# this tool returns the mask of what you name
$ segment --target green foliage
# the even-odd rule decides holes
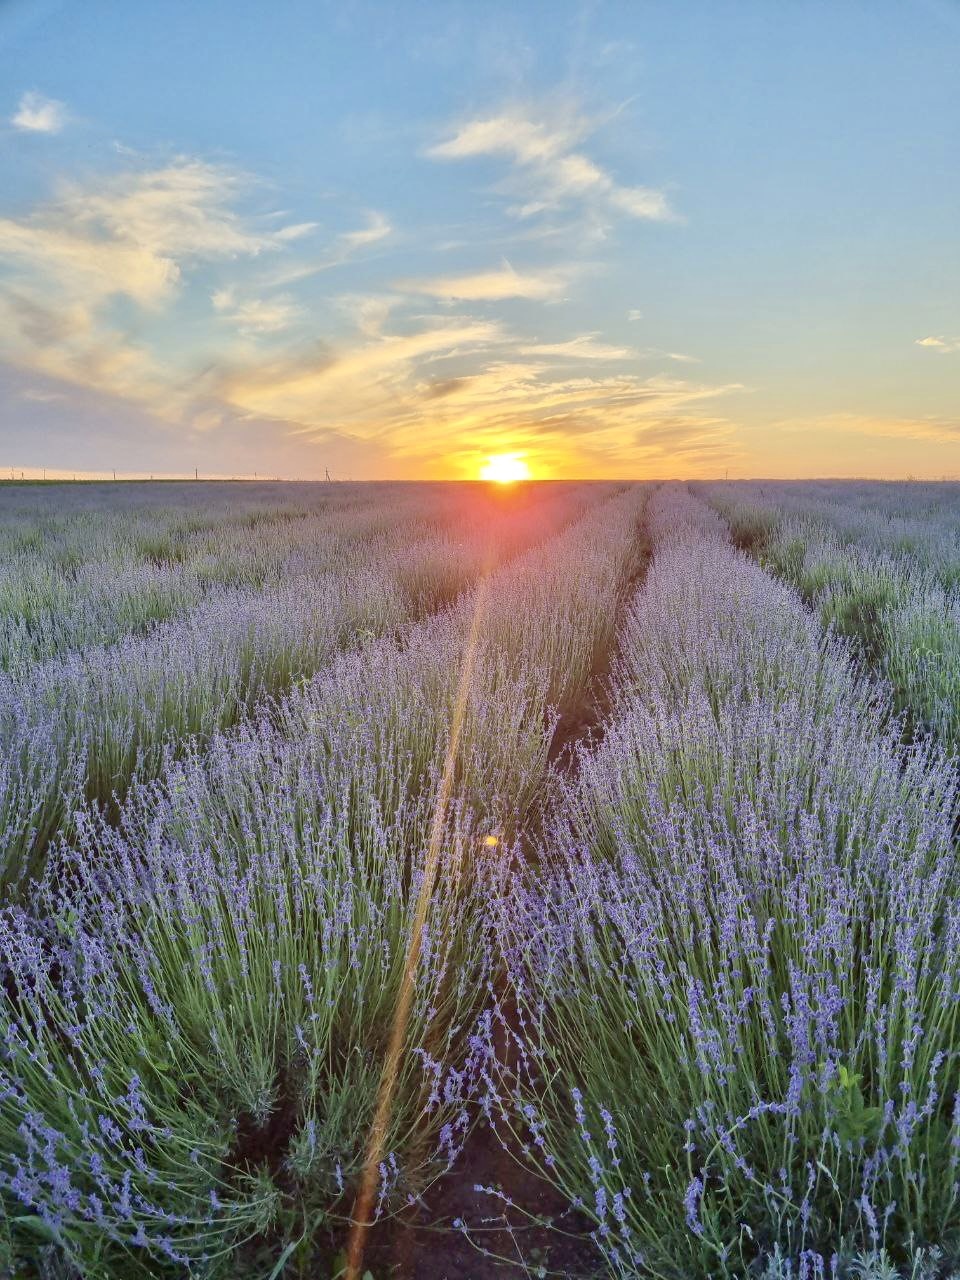
[[[879,1138],[882,1125],[883,1108],[867,1106],[860,1086],[863,1076],[859,1073],[851,1073],[845,1065],[839,1063],[837,1071],[836,1098],[832,1108],[835,1129],[841,1141],[861,1144],[867,1141],[873,1143]]]

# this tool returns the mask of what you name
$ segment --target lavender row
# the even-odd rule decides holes
[[[832,529],[844,545],[855,544],[911,567],[916,572],[929,574],[947,590],[960,586],[960,486],[950,482],[784,481],[696,485],[693,489],[723,503],[725,509],[737,507],[738,532],[763,539],[772,509],[781,517],[818,521]]]
[[[584,487],[543,492],[537,498],[478,527],[471,512],[461,522],[470,535],[457,541],[437,534],[416,542],[417,521],[400,522],[390,540],[340,543],[337,569],[313,574],[305,572],[262,592],[221,592],[180,620],[161,625],[144,637],[126,637],[114,645],[80,652],[37,666],[26,677],[0,676],[0,884],[14,885],[35,872],[52,837],[66,825],[82,797],[115,809],[136,773],[146,780],[157,775],[165,758],[193,736],[202,740],[253,713],[259,705],[322,667],[337,651],[405,624],[426,606],[464,590],[481,574],[491,555],[509,556],[556,531],[605,494],[605,489]],[[379,564],[370,566],[371,550],[379,551]]]
[[[952,752],[960,748],[960,594],[955,584],[945,587],[942,576],[917,560],[917,550],[895,554],[877,547],[867,534],[863,542],[848,540],[838,506],[836,517],[824,515],[822,504],[807,512],[801,498],[795,498],[788,511],[741,493],[736,486],[709,486],[704,492],[728,516],[736,539],[759,556],[764,564],[795,587],[828,625],[855,641],[863,655],[893,687],[896,709],[907,716],[911,730],[932,730]]]
[[[0,521],[0,667],[15,670],[65,651],[105,643],[188,611],[210,588],[256,586],[280,576],[284,555],[304,538],[309,542],[338,518],[349,521],[369,500],[354,489],[325,487],[311,492],[295,487],[302,501],[293,503],[291,486],[257,487],[255,495],[245,486],[120,486],[92,486],[98,505],[90,507],[90,486],[53,486],[29,490],[4,490]]]
[[[235,1275],[252,1254],[275,1262],[302,1239],[318,1243],[350,1213],[406,962],[408,940],[440,813],[443,833],[379,1177],[375,1210],[381,1216],[418,1199],[456,1157],[471,1121],[481,1065],[473,1032],[493,974],[488,915],[505,873],[504,845],[539,794],[557,714],[584,692],[637,553],[637,524],[646,494],[634,489],[601,503],[560,536],[494,572],[452,609],[405,632],[344,653],[272,712],[168,763],[155,783],[136,783],[113,826],[93,808],[80,817],[72,845],[59,846],[29,908],[0,911],[0,1096],[0,1191],[10,1224],[9,1257],[26,1257],[36,1241],[25,1222],[46,1233],[63,1261],[106,1277],[143,1273]],[[461,701],[464,711],[459,742],[452,740]]]
[[[223,502],[222,487],[199,485],[194,501],[204,497],[211,505],[167,508],[118,506],[126,495],[124,487],[105,490],[103,512],[63,512],[61,502],[64,493],[77,497],[78,489],[41,489],[35,516],[28,521],[5,505],[0,511],[0,668],[21,679],[34,663],[71,651],[106,645],[186,614],[213,595],[274,589],[300,576],[307,591],[311,580],[331,571],[362,542],[368,543],[368,560],[374,563],[382,550],[388,553],[405,527],[407,542],[431,537],[480,543],[486,515],[501,519],[503,513],[490,509],[490,494],[465,492],[463,486],[383,485],[273,486],[273,506],[252,502],[244,488],[228,487],[235,506]],[[442,576],[437,582],[410,580],[411,593],[443,590]],[[429,595],[421,595],[420,607],[430,604]]]
[[[956,1048],[960,984],[960,905],[953,826],[957,811],[954,774],[933,746],[904,747],[882,690],[862,677],[842,642],[827,637],[796,594],[731,546],[721,519],[683,490],[659,490],[647,508],[654,559],[627,621],[614,688],[615,715],[598,749],[584,752],[543,837],[539,869],[518,871],[502,898],[500,925],[510,986],[485,1021],[487,1109],[495,1124],[515,1133],[535,1167],[593,1222],[594,1238],[612,1275],[672,1279],[694,1275],[846,1276],[858,1251],[901,1257],[913,1246],[949,1246],[960,1224],[960,1063]],[[498,1033],[512,1039],[506,1059],[495,1043]]]

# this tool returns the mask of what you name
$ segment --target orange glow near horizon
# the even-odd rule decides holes
[[[480,479],[501,484],[509,484],[530,479],[531,473],[528,465],[519,454],[514,453],[490,455],[480,472]]]

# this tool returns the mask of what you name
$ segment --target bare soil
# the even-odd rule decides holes
[[[560,1196],[505,1150],[499,1138],[485,1127],[476,1129],[457,1169],[439,1184],[436,1195],[429,1199],[421,1219],[394,1225],[389,1238],[371,1238],[365,1261],[375,1280],[503,1280],[507,1277],[536,1276],[541,1265],[548,1276],[585,1280],[599,1273],[599,1259],[589,1238],[586,1220],[573,1220]],[[505,1209],[502,1202],[476,1189],[475,1185],[496,1187],[511,1199],[517,1210]],[[467,1223],[468,1233],[451,1228],[458,1218]],[[562,1232],[548,1224],[555,1221],[562,1227]],[[530,1225],[538,1217],[545,1225]]]

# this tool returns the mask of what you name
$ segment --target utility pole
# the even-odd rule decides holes
[[[331,478],[330,476],[329,469],[325,467],[325,472],[326,480],[329,484],[331,482]]]
[[[195,468],[195,480],[198,480],[198,468]]]

